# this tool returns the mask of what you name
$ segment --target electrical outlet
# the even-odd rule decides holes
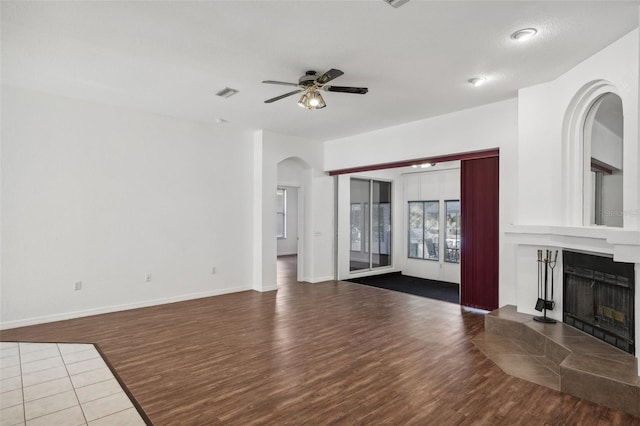
[[[78,291],[82,289],[82,282],[80,281],[76,281],[73,287],[74,291]]]
[[[211,270],[211,274],[216,274],[217,272],[216,267],[212,267]]]
[[[146,273],[145,276],[145,281],[147,282],[151,282],[152,280],[152,274],[150,273]]]

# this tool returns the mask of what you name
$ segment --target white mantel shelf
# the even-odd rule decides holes
[[[531,225],[508,225],[504,227],[506,241],[519,245],[533,245],[582,250],[591,252],[612,254],[615,261],[623,262],[640,263],[640,231],[632,231],[619,228],[603,227],[578,227]]]

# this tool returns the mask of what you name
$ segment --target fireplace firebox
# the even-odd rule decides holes
[[[598,338],[631,354],[635,354],[634,309],[634,292],[635,284],[633,263],[616,262],[609,257],[564,250],[563,255],[564,295],[563,300],[563,319],[565,323],[581,330]]]

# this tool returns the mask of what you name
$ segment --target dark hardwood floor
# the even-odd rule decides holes
[[[277,257],[277,281],[278,285],[286,285],[297,281],[297,255],[285,255]]]
[[[260,293],[252,291],[2,331],[0,337],[3,341],[47,341],[96,343],[155,425],[285,425],[364,424],[371,425],[638,425],[640,419],[505,374],[475,347],[470,339],[483,330],[483,315],[466,311],[458,305],[351,283],[333,282],[313,284],[297,283],[285,266],[279,273],[279,291]]]

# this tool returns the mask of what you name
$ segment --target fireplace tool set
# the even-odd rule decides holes
[[[554,297],[554,269],[557,263],[558,251],[557,249],[554,254],[551,250],[546,250],[545,256],[543,259],[543,250],[538,249],[537,253],[538,257],[538,298],[535,307],[536,311],[543,311],[543,316],[535,316],[533,320],[544,323],[556,323],[557,321],[551,318],[547,317],[547,310],[553,310],[555,306]],[[551,300],[548,299],[548,292],[549,270],[551,277]]]

